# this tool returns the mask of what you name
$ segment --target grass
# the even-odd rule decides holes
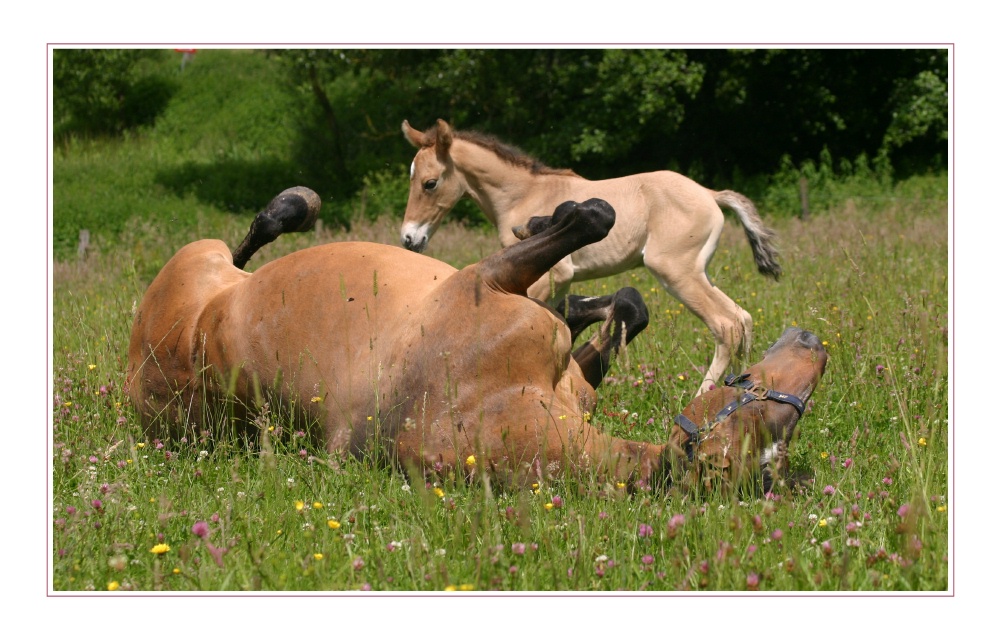
[[[755,316],[755,355],[793,324],[811,330],[826,341],[831,361],[791,451],[792,470],[813,480],[795,489],[781,488],[773,496],[626,492],[584,479],[562,479],[533,489],[496,491],[484,483],[453,480],[432,487],[371,461],[330,457],[304,433],[293,432],[280,407],[256,417],[265,437],[261,449],[248,448],[219,425],[207,425],[189,442],[146,442],[122,388],[132,311],[158,267],[185,242],[210,235],[236,244],[250,220],[221,215],[190,200],[187,225],[127,223],[118,242],[100,244],[86,260],[60,260],[54,265],[53,336],[51,585],[54,590],[271,591],[619,590],[638,591],[946,591],[949,587],[948,239],[946,207],[940,200],[844,202],[805,223],[796,219],[769,220],[780,236],[785,276],[777,285],[757,275],[741,232],[731,224],[709,269],[714,281]],[[650,327],[634,341],[600,390],[596,422],[617,435],[662,443],[671,419],[690,401],[712,352],[708,332],[642,270],[575,286],[576,293],[607,293],[627,284],[641,290],[652,315]],[[249,269],[299,247],[349,238],[396,244],[398,221],[383,219],[342,232],[283,238],[254,258]],[[492,233],[446,224],[431,244],[431,253],[457,266],[477,260],[498,247]]]

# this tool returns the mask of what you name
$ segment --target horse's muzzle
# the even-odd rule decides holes
[[[427,239],[425,236],[418,239],[415,239],[409,235],[404,235],[402,238],[402,244],[404,248],[419,253],[423,253],[427,246]]]
[[[428,244],[430,235],[428,232],[428,226],[408,222],[403,224],[400,234],[401,242],[404,248],[419,253],[423,253]]]

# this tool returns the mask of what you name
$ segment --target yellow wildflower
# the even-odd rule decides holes
[[[921,436],[918,440],[918,445],[922,446],[926,446],[927,442],[926,438],[922,437]]]
[[[946,512],[947,510],[947,506],[945,505],[941,505],[936,508],[938,512]]]
[[[828,452],[824,451],[820,453],[820,457],[823,459],[829,458],[827,457],[829,456]]]
[[[174,567],[172,571],[173,574],[180,574],[180,570],[178,567]]]
[[[157,555],[161,555],[166,553],[166,552],[170,551],[170,546],[164,543],[161,543],[154,546],[150,549],[150,552]]]
[[[339,529],[342,525],[337,521],[333,519],[329,519],[327,522],[328,527],[331,529]]]
[[[591,414],[588,410],[588,412],[584,412],[583,416],[583,420],[589,422],[591,419]]]
[[[88,369],[92,371],[92,370],[96,369],[96,365],[94,364],[89,364],[88,367]]]
[[[462,584],[459,586],[459,590],[464,591],[469,591],[474,590],[474,586],[475,585],[466,583],[467,584]]]
[[[439,498],[444,497],[444,491],[440,488],[435,486],[434,491],[434,492]]]
[[[120,585],[118,581],[112,581],[108,583],[107,588],[108,591],[115,591],[119,589]]]
[[[457,589],[455,585],[449,585],[444,588],[444,591],[456,591],[456,589]]]
[[[827,520],[825,519],[820,519],[818,523],[819,527],[826,527],[827,525]]]
[[[476,459],[474,455],[469,455],[466,460],[465,462],[467,466],[475,466],[476,462]]]
[[[321,553],[315,553],[314,555],[313,553],[313,558],[318,561],[323,559],[323,556],[325,556]]]
[[[304,510],[305,505],[304,502],[300,500],[296,500],[294,504],[295,506],[296,511],[300,512]]]
[[[685,381],[686,379],[685,375],[681,374],[680,374],[676,377],[681,381]]]
[[[313,396],[310,400],[310,402],[314,403],[318,403],[322,401],[322,398],[319,396]]]
[[[325,506],[320,502],[317,501],[312,504],[313,509],[321,509]]]
[[[144,442],[140,442],[136,443],[136,449],[141,449],[145,447],[145,443]]]
[[[546,503],[544,506],[546,510],[550,510],[554,507],[553,503],[549,502],[550,503]]]

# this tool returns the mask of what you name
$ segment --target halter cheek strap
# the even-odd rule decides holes
[[[738,398],[724,406],[716,415],[713,421],[700,427],[681,413],[673,420],[688,436],[685,450],[689,461],[693,461],[695,448],[702,442],[702,435],[706,434],[739,408],[754,401],[761,400],[770,400],[791,405],[795,408],[801,417],[806,405],[799,398],[791,394],[777,392],[755,385],[750,379],[750,373],[745,373],[738,375],[730,375],[725,378],[725,386],[742,388],[748,390]]]

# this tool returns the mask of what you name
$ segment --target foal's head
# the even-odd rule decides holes
[[[403,122],[402,129],[405,136],[418,150],[410,167],[410,190],[401,233],[401,242],[405,248],[422,253],[444,217],[467,191],[467,186],[459,173],[455,169],[450,152],[455,133],[445,121],[439,119],[436,125],[424,133],[412,128],[407,121]]]

